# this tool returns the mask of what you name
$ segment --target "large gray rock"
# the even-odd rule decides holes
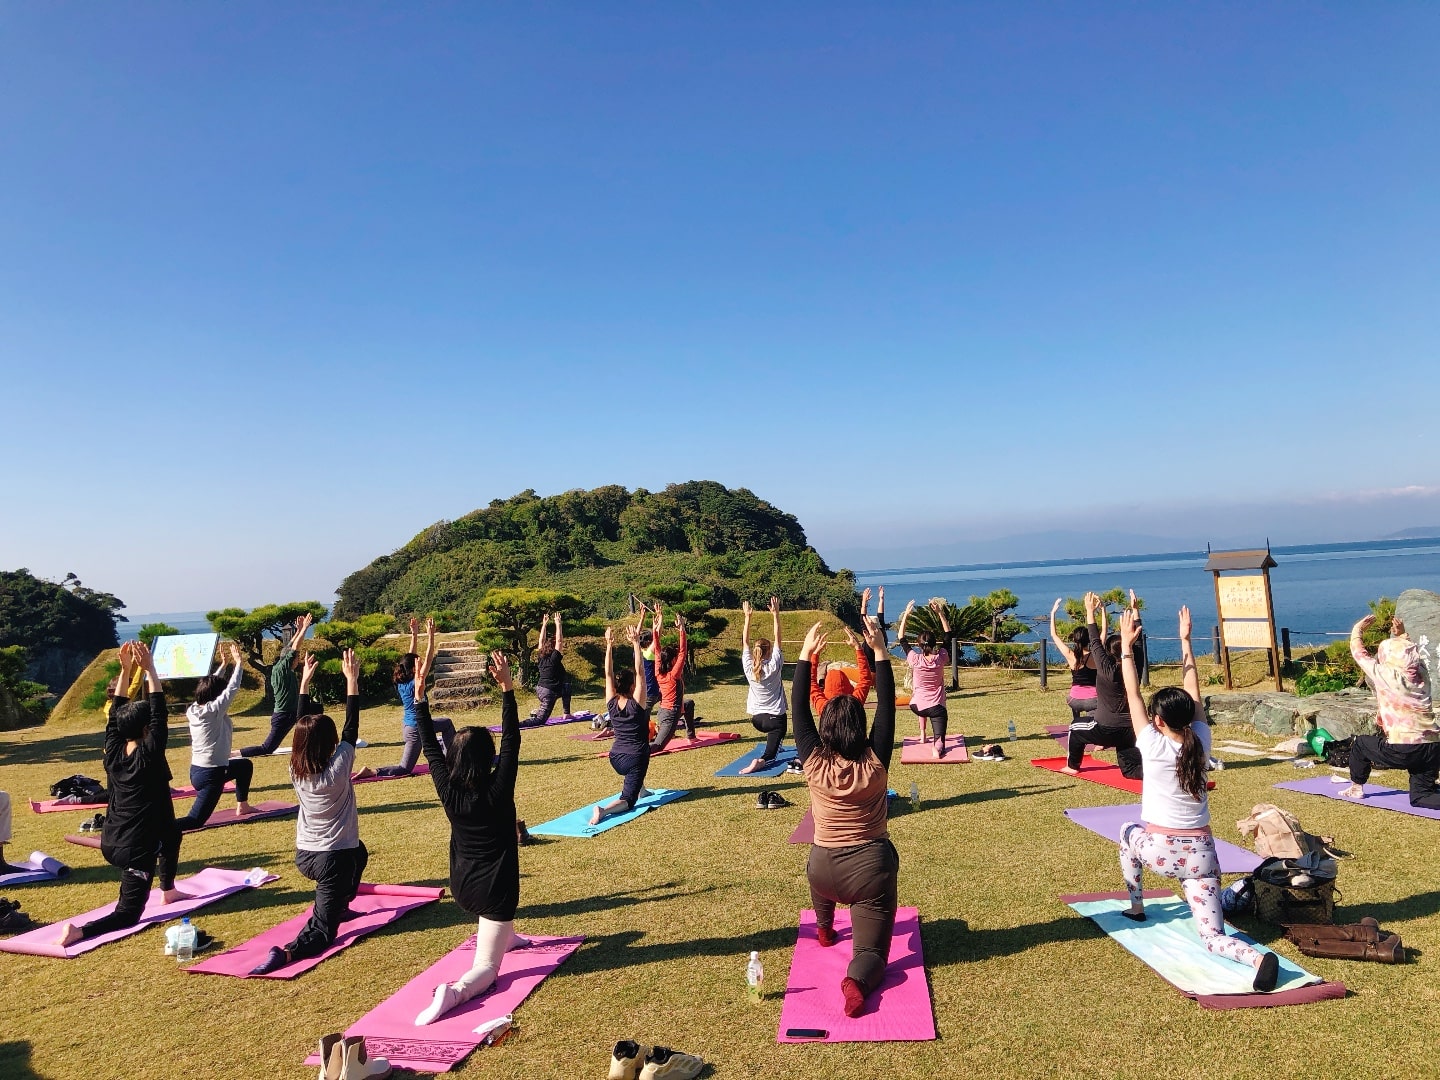
[[[1433,592],[1417,589],[1409,589],[1402,592],[1396,602],[1396,614],[1402,621],[1411,640],[1421,644],[1429,670],[1432,688],[1440,687],[1440,635],[1440,596]]]
[[[1348,689],[1343,691],[1300,697],[1288,693],[1216,694],[1205,698],[1206,709],[1212,724],[1249,726],[1264,734],[1280,736],[1304,735],[1317,726],[1323,727],[1338,739],[1375,731],[1375,701],[1372,693],[1364,689]]]

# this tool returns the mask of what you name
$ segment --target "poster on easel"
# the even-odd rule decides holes
[[[156,670],[162,680],[199,678],[209,674],[220,635],[213,633],[207,633],[165,636],[157,638],[152,647]]]

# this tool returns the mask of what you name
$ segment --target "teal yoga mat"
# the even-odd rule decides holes
[[[546,823],[528,828],[532,834],[589,838],[634,820],[646,813],[686,795],[689,791],[653,788],[648,796],[642,798],[632,810],[608,817],[597,825],[590,825],[590,815],[595,807],[606,805],[618,798],[619,793],[585,806]]]
[[[743,778],[756,777],[773,778],[784,773],[789,762],[796,760],[797,754],[794,746],[782,745],[776,756],[774,765],[769,768],[748,774],[743,774]],[[765,743],[760,742],[744,755],[714,773],[718,777],[742,777],[741,769],[762,755]]]

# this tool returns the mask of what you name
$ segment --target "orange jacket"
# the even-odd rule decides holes
[[[856,650],[857,665],[859,670],[859,682],[853,685],[845,672],[832,667],[827,670],[822,685],[818,680],[818,664],[814,665],[817,675],[817,681],[811,690],[811,703],[813,711],[818,715],[828,701],[834,698],[845,695],[854,696],[863,706],[874,685],[874,675],[867,647],[859,646]]]
[[[680,699],[683,686],[683,674],[688,655],[688,640],[683,623],[679,630],[678,650],[675,661],[668,672],[661,670],[658,648],[655,664],[655,674],[661,690],[660,707],[671,709],[680,709]]]

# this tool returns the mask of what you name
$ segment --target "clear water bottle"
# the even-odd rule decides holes
[[[751,951],[746,971],[746,978],[748,990],[752,999],[757,1001],[761,999],[764,993],[763,984],[764,977],[763,968],[757,951]]]
[[[1017,742],[1017,731],[1015,722],[1013,718],[1011,718],[1008,723],[1008,738],[1011,743]]]
[[[912,809],[919,809],[920,805],[920,795],[917,783],[912,782],[910,789],[910,801]]]
[[[182,964],[190,962],[193,958],[196,939],[196,932],[188,917],[183,920],[177,936],[175,952],[177,962]]]

